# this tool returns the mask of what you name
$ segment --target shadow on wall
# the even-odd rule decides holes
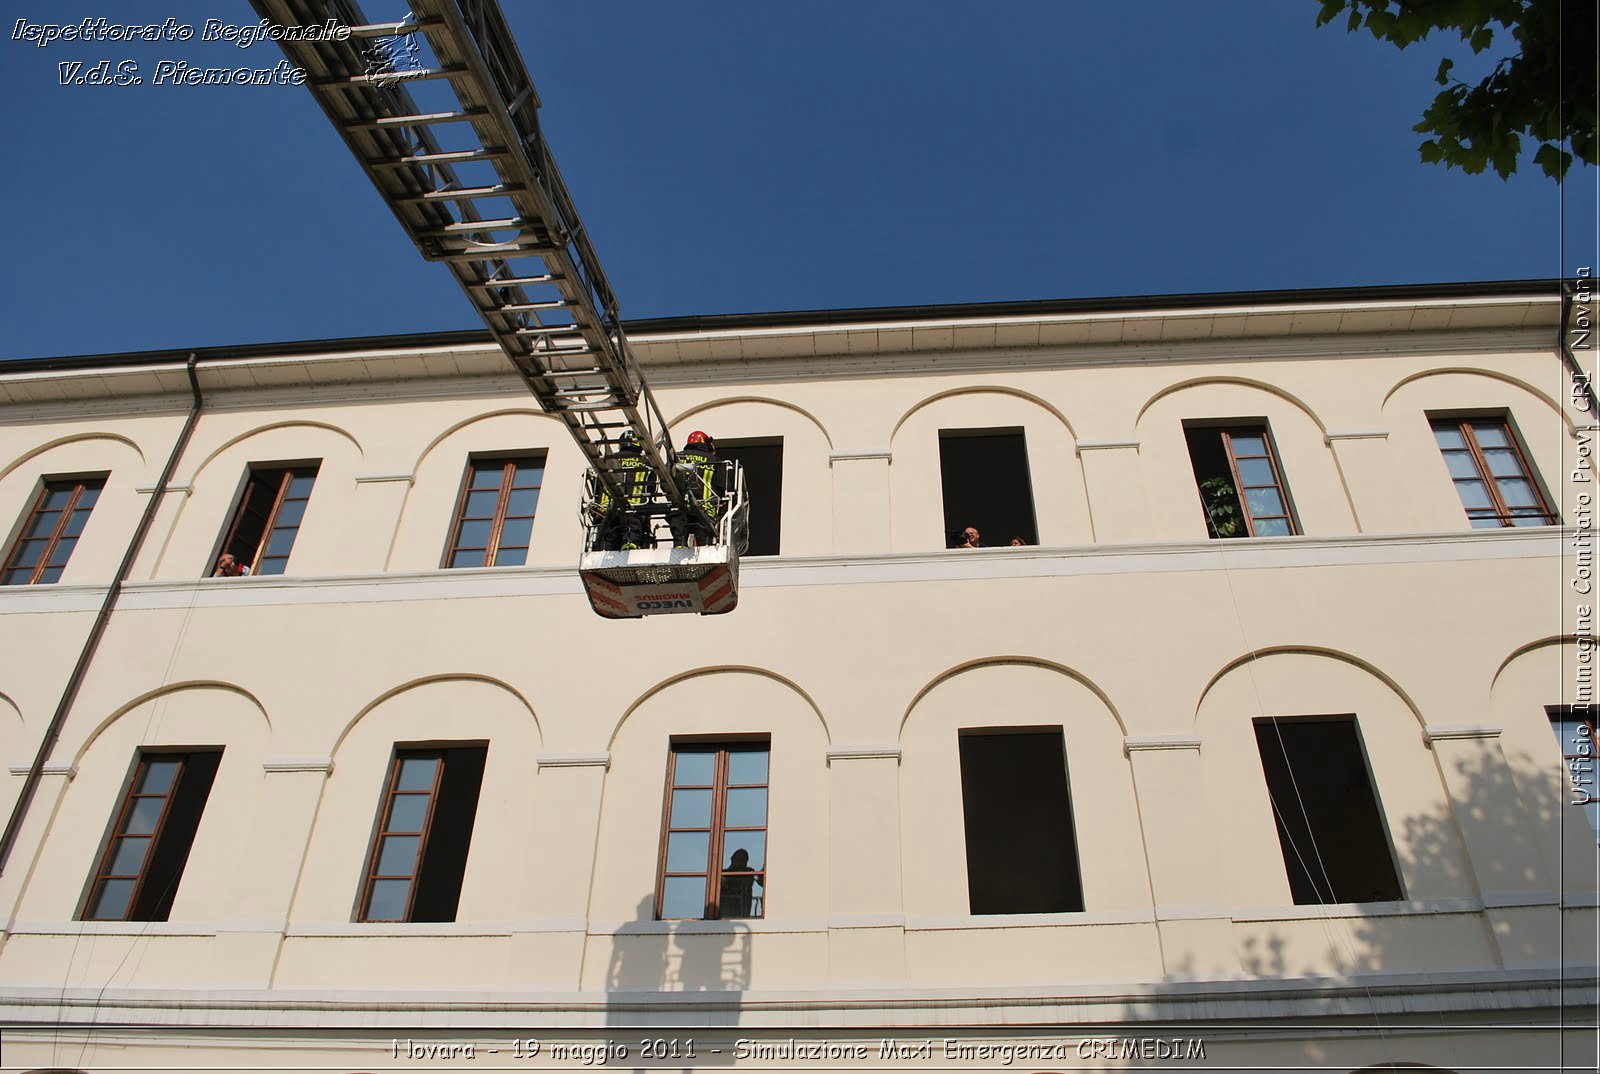
[[[1494,740],[1432,744],[1454,806],[1386,819],[1405,900],[1433,902],[1427,913],[1393,913],[1406,903],[1336,904],[1303,920],[1249,920],[1236,916],[1230,926],[1234,951],[1244,976],[1265,982],[1316,979],[1316,989],[1295,992],[1296,1022],[1307,1027],[1307,1037],[1293,1063],[1328,1070],[1443,1069],[1477,1056],[1475,1067],[1516,1069],[1561,1062],[1559,1039],[1541,1011],[1479,1009],[1452,1022],[1447,1012],[1432,1040],[1418,1039],[1416,1022],[1433,1014],[1416,996],[1389,994],[1382,975],[1563,966],[1567,999],[1579,1022],[1591,1019],[1596,920],[1592,913],[1562,915],[1549,896],[1563,890],[1579,904],[1593,897],[1600,851],[1583,811],[1568,804],[1572,789],[1551,756],[1535,759],[1519,752],[1502,753]],[[1151,997],[1193,996],[1192,988],[1175,983],[1215,977],[1192,950],[1167,966],[1167,985],[1151,989]],[[1565,1069],[1595,1069],[1595,1034],[1574,1029],[1565,1040]],[[1284,855],[1303,854],[1311,870],[1322,870],[1327,836],[1283,847]],[[1155,1008],[1136,1003],[1124,1008],[1123,1020],[1148,1028]],[[1321,1015],[1350,1028],[1317,1040],[1312,1019]],[[1274,797],[1278,811],[1298,810],[1297,800]],[[1486,892],[1497,905],[1499,910],[1478,911]],[[1460,850],[1464,842],[1473,875],[1463,869]],[[1203,1023],[1190,1027],[1204,1036]]]
[[[654,895],[641,897],[634,919],[616,931],[607,973],[607,1025],[615,1029],[644,1029],[654,1026],[730,1026],[738,1024],[740,993],[749,986],[751,971],[750,928],[739,920],[704,921],[656,921]],[[701,1048],[695,1057],[694,1068],[732,1061],[731,1052],[712,1054]]]

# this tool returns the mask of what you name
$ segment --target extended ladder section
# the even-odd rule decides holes
[[[282,27],[349,27],[325,40],[280,40],[288,60],[306,72],[309,89],[424,257],[447,265],[543,409],[561,418],[587,460],[597,484],[616,501],[626,502],[618,459],[623,438],[630,433],[654,476],[658,494],[645,513],[652,523],[674,509],[721,530],[734,514],[733,503],[714,520],[681,486],[665,421],[637,366],[619,319],[618,305],[539,127],[537,95],[496,0],[414,0],[401,21],[370,23],[354,0],[251,0],[261,17]],[[694,552],[737,568],[738,543],[721,543]],[[592,529],[580,570],[597,611],[591,568]],[[671,564],[659,564],[664,582],[687,580],[688,566],[671,578]]]

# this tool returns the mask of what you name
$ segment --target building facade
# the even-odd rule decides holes
[[[636,324],[630,336],[675,433],[703,429],[748,463],[756,529],[734,613],[612,622],[592,614],[577,580],[582,456],[475,333],[218,349],[196,354],[197,418],[184,354],[133,354],[0,365],[0,527],[8,527],[0,602],[0,803],[17,822],[0,882],[0,1069],[378,1069],[697,1065],[1058,1070],[1102,1066],[1514,1069],[1595,1065],[1597,806],[1581,804],[1592,777],[1591,406],[1563,358],[1563,300],[1552,285],[1476,285],[712,318]],[[252,573],[214,576],[224,552]]]

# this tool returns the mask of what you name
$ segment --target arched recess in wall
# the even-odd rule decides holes
[[[296,536],[286,572],[294,576],[348,572],[354,563],[373,558],[360,552],[380,538],[352,521],[350,511],[364,454],[360,443],[346,429],[320,422],[295,420],[268,424],[239,432],[208,452],[187,481],[191,490],[180,508],[158,562],[157,578],[191,578],[208,576],[252,467],[316,464],[316,479]]]
[[[806,692],[796,684],[763,668],[711,667],[693,670],[652,687],[625,714],[609,741],[610,764],[602,807],[589,914],[592,921],[611,924],[652,920],[660,855],[666,775],[671,748],[675,742],[767,744],[769,751],[769,802],[767,818],[769,869],[766,915],[769,920],[825,917],[828,911],[829,827],[827,751],[830,739],[826,721]],[[629,947],[645,939],[621,934],[613,967],[617,987],[712,987],[716,982],[692,982],[670,977],[673,970]]]
[[[782,554],[823,554],[832,550],[832,515],[834,502],[829,454],[833,444],[827,430],[808,412],[791,404],[751,396],[708,401],[690,409],[668,423],[674,443],[681,448],[689,432],[700,428],[721,444],[731,441],[782,442],[780,526]],[[747,485],[753,509],[763,495],[771,493],[750,483],[747,474]]]
[[[28,520],[45,479],[105,474],[105,482],[60,579],[63,584],[106,582],[115,572],[127,540],[147,499],[136,490],[148,480],[144,454],[135,442],[121,435],[104,433],[86,433],[59,437],[31,448],[0,471],[0,557],[9,554]]]
[[[356,918],[373,835],[395,751],[403,749],[486,747],[455,921],[510,921],[523,912],[529,863],[525,835],[534,807],[533,761],[541,750],[542,734],[534,709],[518,691],[500,680],[476,674],[446,674],[406,683],[384,693],[355,715],[333,741],[330,755],[333,767],[318,804],[291,918],[300,923],[348,922]],[[466,838],[466,832],[452,827],[450,838]]]
[[[1326,443],[1324,423],[1305,401],[1277,386],[1242,378],[1216,377],[1183,381],[1156,394],[1141,409],[1136,424],[1140,466],[1157,538],[1177,540],[1205,539],[1208,535],[1205,512],[1185,429],[1267,425],[1283,483],[1298,520],[1298,532],[1319,536],[1355,533],[1358,525],[1336,460]],[[1224,467],[1227,459],[1216,449]]]
[[[1415,373],[1394,385],[1385,396],[1382,413],[1398,478],[1420,527],[1426,530],[1465,529],[1470,525],[1430,423],[1432,417],[1475,416],[1508,418],[1543,497],[1565,499],[1554,505],[1563,519],[1571,519],[1576,492],[1592,491],[1592,487],[1565,481],[1563,458],[1571,458],[1571,422],[1555,399],[1520,379],[1495,370],[1454,368]]]
[[[16,769],[32,765],[38,743],[29,742],[20,709],[10,697],[0,691],[0,763],[6,771],[0,773],[0,809],[7,816],[20,791],[23,777],[15,774]]]
[[[241,880],[251,863],[251,849],[274,839],[261,807],[262,768],[272,731],[266,712],[255,698],[239,686],[222,682],[195,681],[171,684],[128,701],[78,739],[70,721],[52,757],[71,760],[76,769],[54,813],[19,908],[29,919],[69,920],[82,903],[107,831],[113,822],[138,759],[144,752],[222,752],[172,905],[170,920],[197,922],[226,920],[236,916]]]
[[[1256,730],[1258,718],[1269,733],[1297,719],[1354,720],[1357,735],[1352,741],[1363,755],[1388,847],[1368,847],[1373,853],[1390,852],[1406,899],[1465,898],[1473,885],[1443,782],[1422,734],[1422,717],[1403,689],[1391,676],[1353,654],[1317,647],[1283,646],[1231,660],[1210,682],[1197,705],[1195,718],[1209,814],[1218,836],[1220,860],[1231,862],[1225,878],[1233,904],[1248,907],[1292,905],[1285,855],[1274,819],[1275,810],[1298,809],[1299,782],[1281,796],[1270,793]],[[1356,943],[1343,957],[1356,959],[1350,970],[1386,954],[1381,945]],[[1290,774],[1307,763],[1291,752]],[[1308,779],[1305,793],[1315,793]]]
[[[977,661],[942,673],[911,703],[901,727],[900,812],[906,914],[911,918],[946,918],[970,913],[965,809],[981,808],[982,802],[964,803],[960,741],[964,734],[992,734],[1001,730],[1062,735],[1084,910],[1091,914],[1141,911],[1151,907],[1150,885],[1131,767],[1125,754],[1123,723],[1102,689],[1074,670],[1037,658],[1010,656]],[[1005,960],[1023,975],[1018,980],[1041,982],[1060,972],[1059,952],[1050,950],[1054,941],[1026,929],[1014,938],[1009,930],[995,933],[997,943],[1020,945]],[[1159,953],[1148,936],[1130,934],[1122,938],[1132,972],[1161,972]],[[1058,817],[1018,815],[1014,824],[1038,828],[1034,842],[1056,839]],[[1019,801],[1042,801],[1036,787],[1016,788]],[[1015,865],[1027,869],[1026,854]]]
[[[426,570],[439,568],[444,562],[447,542],[456,519],[469,460],[537,456],[545,460],[526,564],[569,564],[575,558],[582,537],[578,516],[585,466],[584,459],[558,418],[531,407],[511,407],[474,415],[454,424],[433,440],[417,459],[387,564],[392,570]]]
[[[892,457],[889,473],[892,547],[899,552],[947,548],[941,460],[941,432],[957,436],[978,431],[1023,431],[1032,499],[1039,543],[1047,545],[1092,544],[1094,533],[1081,462],[1077,459],[1075,434],[1063,414],[1051,404],[1028,393],[1000,386],[975,386],[936,394],[913,405],[895,425],[890,438]],[[991,486],[994,495],[1003,495],[1007,485],[1001,480],[971,491],[981,500]],[[1005,544],[1011,534],[984,533],[985,544]]]
[[[1508,811],[1520,837],[1535,840],[1551,877],[1564,878],[1569,892],[1595,891],[1594,864],[1596,837],[1563,759],[1564,751],[1551,717],[1569,714],[1594,721],[1600,678],[1600,650],[1592,634],[1550,636],[1527,644],[1510,653],[1497,670],[1490,690],[1487,723],[1501,729],[1499,743],[1508,770],[1514,779],[1520,808]],[[1600,744],[1590,739],[1587,792],[1600,798]],[[1580,776],[1585,766],[1579,761]]]

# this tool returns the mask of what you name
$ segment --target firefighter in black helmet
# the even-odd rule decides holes
[[[648,466],[636,436],[631,432],[624,432],[619,439],[617,452],[614,457],[615,475],[624,497],[621,502],[602,486],[598,506],[601,517],[598,525],[597,548],[603,551],[629,551],[653,545],[646,510],[655,492],[655,476]]]
[[[724,470],[717,458],[715,441],[707,434],[699,430],[689,433],[684,449],[679,453],[675,474],[687,498],[700,506],[710,521],[709,525],[685,511],[672,510],[667,516],[675,547],[704,546],[716,543],[716,526],[726,494]]]

